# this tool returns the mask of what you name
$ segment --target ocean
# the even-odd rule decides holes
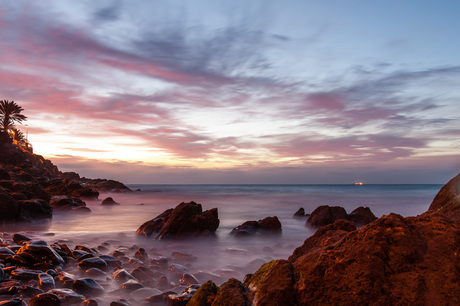
[[[293,214],[302,206],[308,214],[320,205],[343,206],[348,213],[360,206],[368,206],[377,217],[393,212],[405,216],[415,216],[425,212],[442,185],[363,185],[359,186],[351,185],[128,185],[134,192],[101,194],[98,201],[85,201],[92,212],[88,214],[77,214],[66,212],[56,212],[51,222],[41,227],[9,227],[9,231],[21,232],[39,237],[51,243],[57,241],[73,244],[84,244],[94,247],[108,241],[113,250],[119,247],[144,248],[149,252],[151,258],[161,256],[167,257],[174,251],[182,251],[196,256],[197,260],[189,267],[192,272],[202,271],[216,275],[215,281],[219,282],[218,276],[226,278],[235,277],[241,280],[245,274],[255,272],[260,265],[273,259],[285,259],[315,231],[305,225],[306,219],[292,218]],[[134,236],[136,229],[146,221],[154,218],[168,208],[172,208],[182,202],[191,201],[202,204],[203,210],[217,207],[220,221],[220,225],[216,233],[217,238],[207,239],[199,239],[195,238],[182,241],[158,241]],[[228,235],[233,228],[249,220],[259,220],[269,216],[277,216],[281,222],[283,234],[278,237],[265,238],[257,237],[240,240],[229,238]],[[115,206],[101,206],[99,202],[110,196],[121,205]]]

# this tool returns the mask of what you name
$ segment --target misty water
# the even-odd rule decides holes
[[[288,258],[295,248],[301,245],[315,231],[305,226],[305,219],[292,218],[293,214],[302,206],[308,214],[320,205],[336,205],[344,207],[348,213],[360,206],[368,206],[377,217],[393,212],[406,216],[415,216],[426,211],[441,185],[365,185],[361,186],[347,185],[129,185],[135,191],[128,193],[101,194],[98,201],[85,201],[92,212],[87,214],[77,214],[66,212],[55,212],[52,221],[44,227],[9,227],[9,231],[22,232],[50,242],[63,241],[72,245],[81,244],[94,247],[110,241],[110,252],[119,247],[145,248],[151,258],[162,256],[168,257],[173,251],[182,251],[196,256],[197,260],[189,265],[190,273],[201,271],[211,272],[224,278],[233,277],[242,280],[245,274],[255,272],[260,265],[273,259]],[[220,225],[216,233],[216,238],[208,239],[191,239],[180,241],[158,241],[134,236],[136,229],[146,221],[152,219],[167,209],[172,208],[182,202],[191,201],[202,204],[203,210],[218,207]],[[240,240],[229,238],[228,235],[233,228],[249,220],[259,220],[269,216],[277,216],[281,222],[283,234],[279,237],[265,238],[257,237]],[[121,205],[115,206],[100,206],[101,200],[110,196]]]

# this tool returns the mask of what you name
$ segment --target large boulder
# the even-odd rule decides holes
[[[323,205],[316,208],[307,219],[307,223],[312,227],[319,228],[333,223],[337,220],[342,219],[347,219],[348,215],[343,207],[337,206],[333,206]]]
[[[372,212],[369,207],[358,207],[349,214],[348,215],[348,220],[349,220],[355,223],[357,227],[363,226],[377,220],[377,218]]]
[[[452,179],[445,185],[441,189],[435,197],[429,208],[429,211],[436,211],[447,215],[457,221],[460,220],[460,174]]]
[[[170,239],[183,238],[191,236],[213,236],[219,225],[219,223],[217,207],[203,212],[201,204],[198,204],[194,202],[186,203],[183,202],[173,209],[169,209],[164,212],[155,218],[141,225],[135,233],[140,236],[151,237],[155,239]]]

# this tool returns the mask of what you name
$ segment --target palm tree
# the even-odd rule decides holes
[[[12,128],[14,122],[20,123],[28,118],[21,113],[24,109],[13,101],[4,100],[0,100],[0,125],[1,131],[8,133],[8,130]]]

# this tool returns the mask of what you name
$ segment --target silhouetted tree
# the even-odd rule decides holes
[[[2,132],[8,133],[9,129],[13,128],[13,123],[16,122],[20,123],[28,118],[21,113],[24,109],[13,101],[4,100],[0,100],[0,127]]]

